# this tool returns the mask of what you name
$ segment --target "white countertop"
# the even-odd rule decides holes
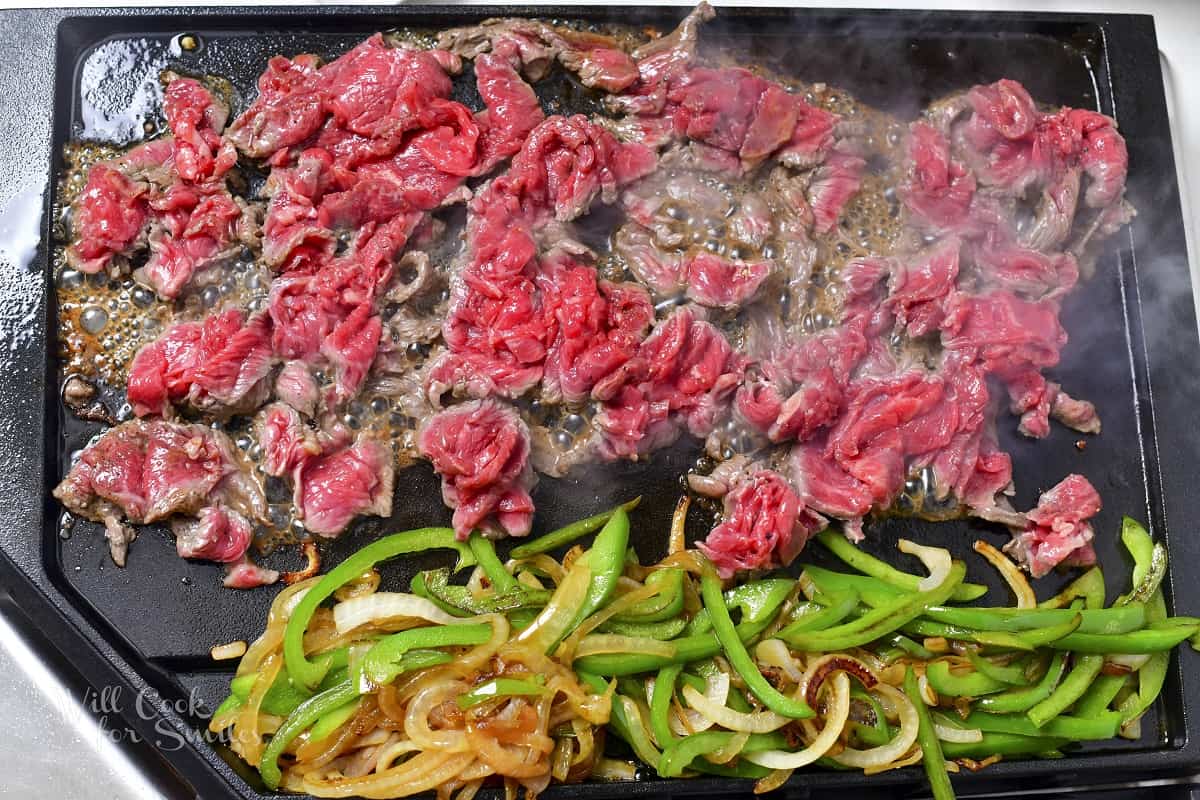
[[[101,722],[82,705],[83,697],[46,667],[19,632],[0,613],[0,701],[13,728],[25,733],[0,739],[0,795],[13,797],[100,798],[147,800],[165,796],[147,781],[121,745],[113,742],[113,729],[124,727],[115,715],[101,716]],[[1150,13],[1154,14],[1167,90],[1170,117],[1188,237],[1194,286],[1200,286],[1194,219],[1190,209],[1200,209],[1200,75],[1200,0],[1085,0],[973,0],[969,3],[940,0],[921,0],[919,7],[934,10],[1016,10]],[[769,5],[896,9],[914,7],[914,3],[879,0],[833,0],[829,2],[773,3]],[[0,0],[0,8],[52,7],[58,4]],[[717,6],[767,5],[763,3],[716,2]],[[163,2],[137,5],[185,6],[189,3]],[[204,5],[245,5],[210,0]],[[258,0],[260,5],[290,5],[269,0]],[[75,5],[103,6],[111,3],[82,2]],[[490,0],[490,4],[512,4],[502,0]],[[576,0],[556,0],[565,4],[576,4]],[[663,4],[690,5],[666,0]],[[619,1],[613,5],[633,4]]]

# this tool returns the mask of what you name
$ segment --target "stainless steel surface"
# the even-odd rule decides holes
[[[9,733],[0,744],[0,795],[9,798],[108,798],[115,800],[153,800],[166,797],[130,758],[130,734],[117,712],[121,707],[136,707],[137,698],[114,696],[100,687],[98,696],[64,681],[14,624],[16,617],[10,608],[0,618],[0,702]]]
[[[143,800],[182,795],[164,768],[149,755],[154,749],[169,749],[171,742],[131,742],[120,716],[120,709],[136,711],[137,698],[114,696],[104,687],[82,687],[64,675],[66,662],[49,658],[43,646],[32,644],[10,605],[0,602],[0,708],[4,709],[9,734],[0,738],[0,796],[19,798],[105,798]],[[795,5],[872,8],[903,8],[915,5],[935,9],[1072,11],[1107,11],[1149,13],[1155,16],[1168,94],[1173,137],[1189,237],[1193,286],[1200,286],[1200,259],[1196,258],[1197,228],[1191,210],[1200,208],[1200,88],[1200,0],[1040,0],[981,0],[969,3],[958,0],[873,0],[813,0]],[[0,198],[0,226],[12,221],[12,211],[26,204],[19,195]],[[50,3],[0,1],[0,8],[54,6]],[[1135,797],[1132,789],[1105,796]],[[78,5],[101,6],[107,3],[83,2]],[[176,2],[161,2],[153,5],[188,5]],[[282,4],[265,0],[262,5]],[[1144,788],[1136,797],[1146,797]]]

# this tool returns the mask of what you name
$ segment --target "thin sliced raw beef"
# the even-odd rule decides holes
[[[534,479],[529,463],[529,430],[514,409],[495,400],[482,400],[463,403],[440,412],[427,422],[419,435],[418,443],[421,454],[430,460],[443,481],[443,497],[446,505],[454,509],[453,525],[458,537],[465,540],[474,529],[519,537],[529,533],[534,505],[529,495]]]
[[[739,571],[768,569],[787,565],[797,556],[810,536],[825,526],[825,520],[806,508],[787,481],[777,473],[768,469],[758,469],[737,483],[724,498],[724,518],[697,547],[716,565],[721,576],[728,579]]]
[[[183,403],[214,413],[235,413],[255,408],[265,399],[266,379],[273,365],[270,318],[260,313],[246,322],[240,309],[231,309],[207,318],[201,323],[177,323],[161,336],[141,349],[131,363],[127,380],[129,401],[138,416],[165,415],[172,405]]]
[[[1027,513],[1028,525],[1025,530],[1016,533],[1006,549],[1013,553],[1034,577],[1041,577],[1060,564],[1085,565],[1095,563],[1095,553],[1091,544],[1095,534],[1089,520],[1102,509],[1100,496],[1090,482],[1081,475],[1073,474],[1040,496],[1036,508]]]
[[[306,460],[300,472],[296,488],[298,510],[302,512],[304,525],[310,531],[326,538],[337,537],[356,516],[367,515],[386,517],[391,514],[394,479],[394,455],[388,446],[361,433],[357,440],[349,447]]]

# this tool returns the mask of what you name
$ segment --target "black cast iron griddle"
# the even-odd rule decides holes
[[[1037,444],[1015,436],[1015,418],[1001,417],[1002,445],[1014,455],[1018,507],[1031,507],[1038,493],[1071,472],[1082,472],[1099,488],[1106,506],[1097,520],[1097,550],[1114,596],[1126,583],[1130,566],[1115,535],[1123,513],[1146,520],[1172,553],[1168,592],[1174,614],[1200,614],[1190,587],[1200,583],[1200,542],[1191,531],[1200,503],[1193,481],[1200,429],[1191,416],[1200,405],[1200,354],[1163,89],[1151,17],[1119,15],[988,14],[721,9],[703,36],[808,82],[825,81],[906,119],[941,94],[1005,76],[1019,80],[1041,101],[1095,108],[1116,117],[1130,149],[1129,197],[1141,212],[1130,228],[1114,238],[1093,279],[1067,298],[1063,321],[1072,338],[1054,375],[1075,395],[1097,403],[1105,429],[1080,452],[1074,433],[1059,427]],[[68,419],[58,400],[54,304],[48,264],[49,192],[42,195],[41,244],[28,260],[0,240],[0,366],[0,579],[21,607],[95,687],[119,686],[130,700],[121,707],[129,725],[158,746],[176,773],[201,796],[264,797],[258,777],[221,746],[211,747],[201,736],[207,716],[224,695],[231,667],[209,661],[211,645],[258,634],[274,590],[237,592],[221,589],[219,567],[180,560],[167,533],[149,529],[134,543],[126,570],[113,568],[103,538],[81,525],[69,539],[59,538],[59,508],[48,494],[64,472],[67,456],[97,430]],[[246,102],[269,56],[312,51],[334,57],[373,31],[397,27],[448,27],[502,14],[673,26],[687,9],[572,7],[413,7],[394,8],[63,10],[0,12],[0,51],[17,55],[0,62],[0,204],[21,197],[31,224],[37,215],[37,189],[51,186],[62,168],[62,145],[82,131],[81,69],[98,46],[118,40],[145,57],[166,54],[164,67],[230,78]],[[1060,760],[1008,762],[954,779],[962,794],[1086,785],[1192,772],[1200,767],[1200,738],[1189,714],[1200,705],[1200,657],[1186,646],[1176,654],[1162,700],[1144,722],[1141,740],[1097,743]],[[646,498],[634,515],[634,541],[643,559],[659,558],[682,474],[698,453],[698,444],[685,442],[643,464],[598,467],[560,481],[543,479],[534,495],[539,511],[535,534],[639,493]],[[895,519],[868,524],[867,550],[897,562],[893,541],[902,535],[949,548],[969,563],[972,579],[992,582],[995,597],[1004,597],[997,577],[969,547],[976,537],[1005,541],[1005,533],[974,522],[930,523]],[[393,519],[361,524],[327,550],[325,569],[383,532],[448,520],[435,477],[426,466],[400,473]],[[819,771],[799,773],[782,792],[791,798],[851,790],[861,797],[920,794],[921,770],[912,767],[875,776]],[[551,787],[546,797],[748,796],[750,785],[721,779]],[[550,112],[578,110],[586,98],[565,82],[539,90]],[[401,588],[414,571],[441,562],[416,558],[391,568],[384,581]],[[180,33],[198,34],[202,48],[170,56],[170,40]],[[1047,577],[1036,586],[1043,597],[1065,579]],[[114,78],[126,76],[134,62],[112,63]],[[120,100],[123,83],[114,79],[108,102]]]

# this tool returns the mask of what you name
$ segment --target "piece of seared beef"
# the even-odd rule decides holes
[[[419,449],[442,478],[443,497],[447,505],[454,509],[454,527],[459,539],[465,539],[474,530],[503,535],[525,536],[531,528],[533,507],[529,492],[535,480],[529,464],[529,434],[526,426],[514,409],[495,399],[465,402],[440,412],[426,423],[419,436]]]
[[[1082,475],[1072,474],[1054,487],[1040,495],[1036,508],[1026,513],[1027,525],[1023,530],[1014,531],[1012,541],[1005,547],[1036,577],[1041,577],[1060,564],[1073,565],[1089,565],[1095,563],[1095,553],[1091,543],[1095,535],[1089,520],[1102,509],[1100,496],[1090,482]]]
[[[116,563],[124,564],[126,549],[134,534],[122,523],[142,524],[194,515],[217,522],[210,507],[221,506],[221,513],[236,514],[236,519],[265,521],[266,504],[262,489],[223,433],[202,425],[188,425],[157,420],[134,420],[110,429],[85,449],[53,494],[70,512],[105,524]],[[212,558],[206,552],[231,555],[229,547],[223,544],[207,550],[198,543],[195,557]],[[193,549],[186,541],[182,546],[189,551]],[[234,559],[246,552],[243,546]]]

